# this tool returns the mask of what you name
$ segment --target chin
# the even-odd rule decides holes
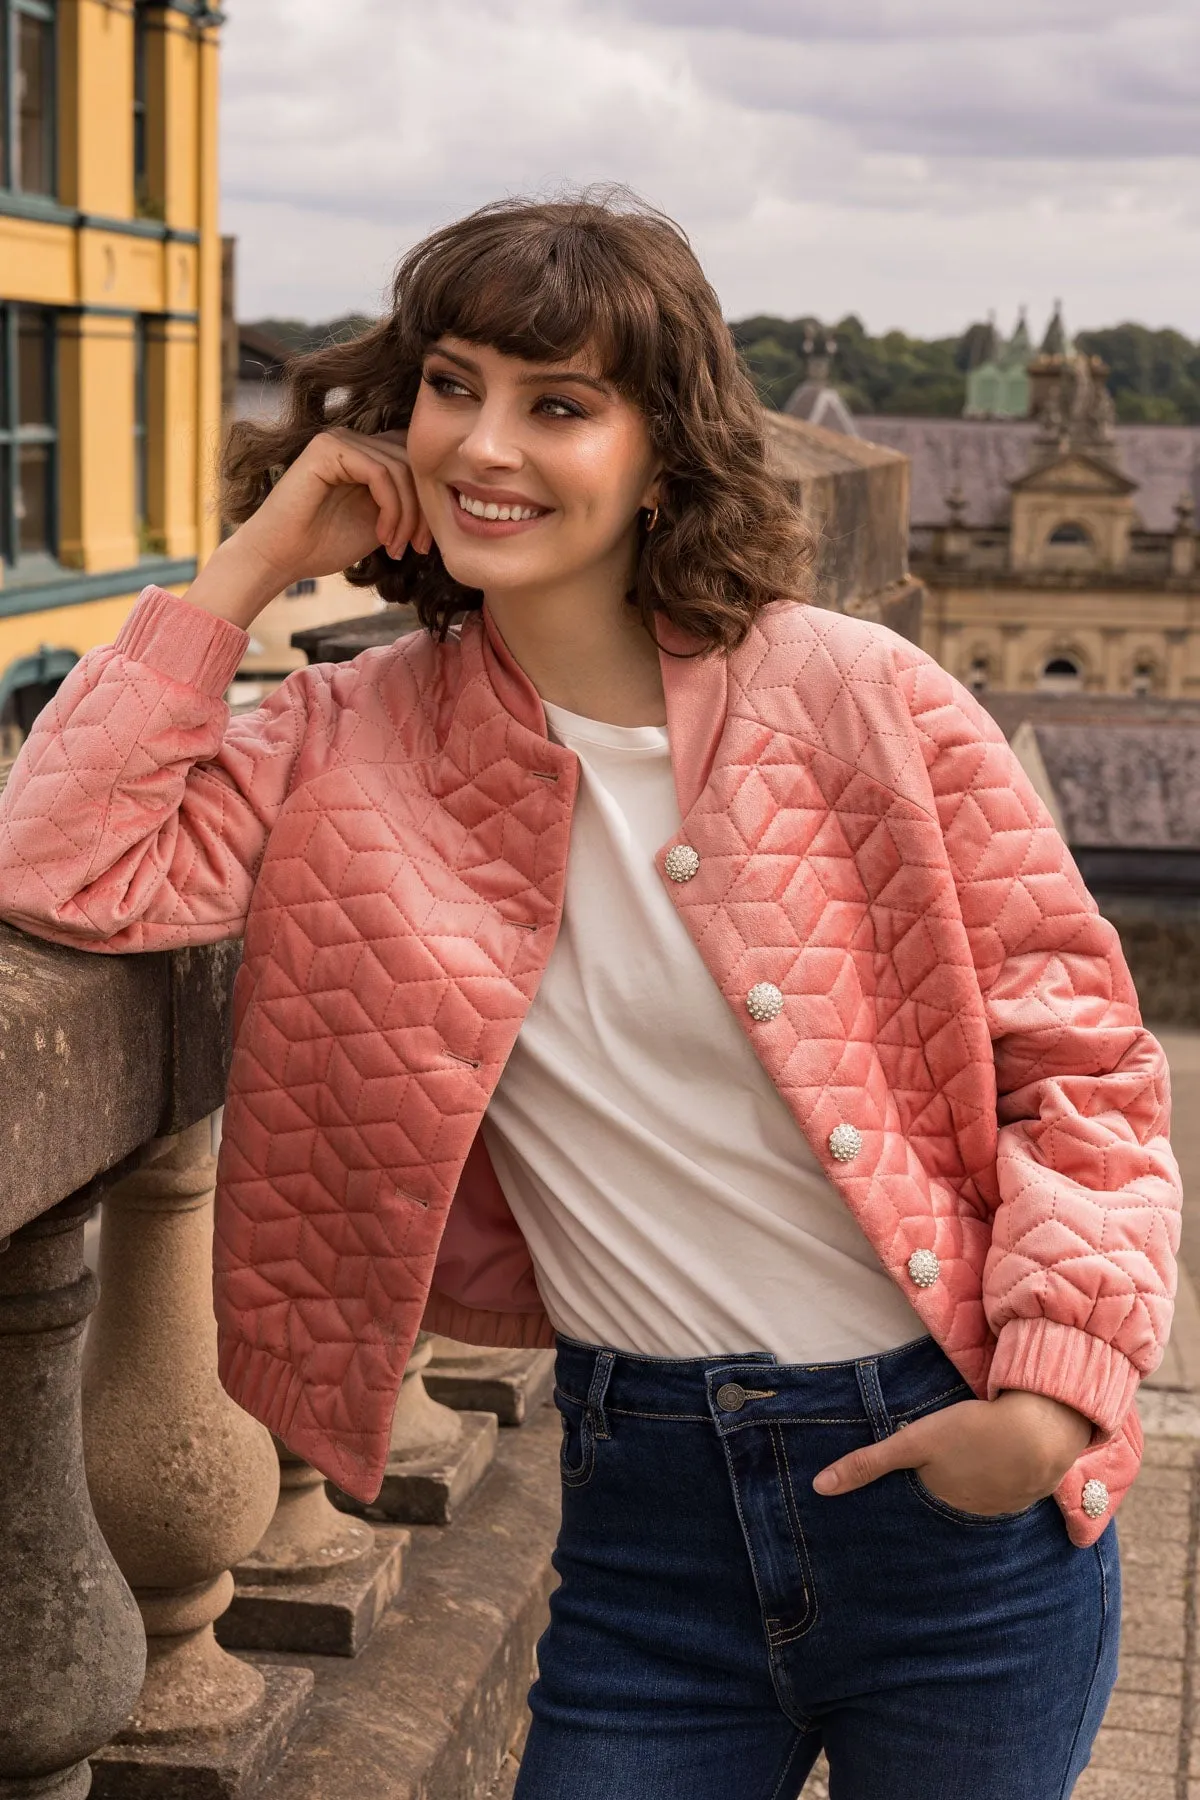
[[[536,584],[545,576],[528,560],[498,554],[489,548],[481,550],[455,545],[448,548],[439,544],[444,566],[451,577],[465,587],[496,592],[508,587],[522,587]]]

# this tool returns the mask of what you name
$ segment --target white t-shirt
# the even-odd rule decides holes
[[[663,888],[653,857],[680,827],[666,727],[616,727],[545,705],[550,734],[581,758],[581,782],[573,820],[562,925],[547,970],[484,1120],[484,1136],[502,1189],[528,1244],[544,1304],[556,1329],[577,1339],[650,1355],[683,1357],[771,1350],[784,1362],[835,1360],[879,1352],[923,1335],[925,1328],[880,1263],[759,1062]]]

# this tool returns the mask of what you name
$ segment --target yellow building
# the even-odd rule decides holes
[[[221,254],[217,210],[218,11],[197,0],[0,0],[0,464],[0,734],[18,738],[71,663],[88,648],[112,641],[138,592],[149,580],[179,590],[218,539],[215,474],[221,411]]]
[[[1025,370],[1030,410],[1026,418],[856,418],[862,435],[906,454],[912,463],[912,568],[925,585],[923,646],[966,684],[982,690],[1200,698],[1200,541],[1195,530],[1200,488],[1200,425],[1117,425],[1101,362],[1073,348],[1057,312],[1044,345]]]

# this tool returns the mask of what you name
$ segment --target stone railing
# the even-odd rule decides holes
[[[545,1391],[547,1357],[440,1347],[435,1400],[423,1380],[438,1342],[425,1339],[411,1360],[396,1413],[391,1466],[369,1522],[332,1505],[323,1479],[229,1400],[217,1381],[211,1274],[214,1143],[227,1072],[235,943],[167,954],[110,957],[51,946],[0,924],[0,1443],[0,1796],[76,1800],[88,1793],[152,1800],[247,1794],[265,1778],[302,1720],[314,1682],[309,1667],[253,1657],[260,1650],[356,1656],[399,1587],[411,1522],[445,1523],[486,1469],[496,1444],[497,1414],[513,1422]],[[85,1251],[85,1234],[99,1201],[98,1244]]]

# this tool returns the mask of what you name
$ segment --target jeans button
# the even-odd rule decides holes
[[[716,1404],[723,1412],[736,1412],[742,1408],[746,1399],[746,1393],[743,1387],[734,1381],[722,1385],[718,1390],[716,1396]]]

